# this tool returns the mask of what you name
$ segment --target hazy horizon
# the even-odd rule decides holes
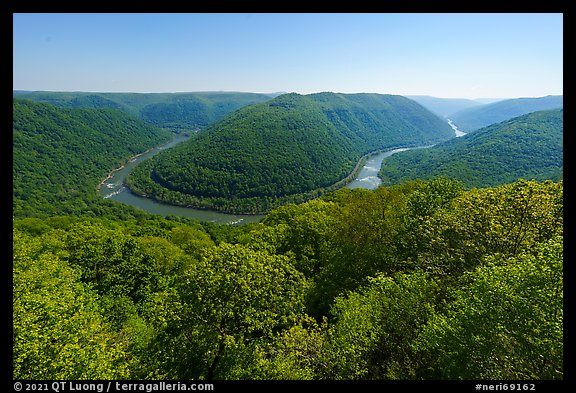
[[[338,93],[371,93],[469,99],[501,99],[563,95],[563,15],[559,13],[405,14],[283,14],[13,14],[13,90],[38,91],[124,93],[247,92],[270,94],[285,92],[308,94],[328,91]]]
[[[144,92],[128,91],[99,91],[77,90],[50,90],[28,89],[13,89],[13,91],[34,92],[63,93],[94,93],[98,94],[103,93],[134,94],[183,94],[206,93],[249,93],[269,95],[295,93],[305,95],[326,92],[330,91],[321,91],[310,93],[286,92],[266,92],[244,91],[207,90],[197,91],[179,91],[175,92],[171,91]],[[507,97],[476,97],[472,98],[460,97],[444,97],[416,94],[392,94],[408,97],[426,97],[453,100],[458,100],[485,101],[487,102],[521,98],[539,98],[547,96],[561,96],[564,94],[548,94],[541,96],[529,96]],[[339,92],[331,92],[338,94],[391,94],[393,93],[370,92],[347,93]]]

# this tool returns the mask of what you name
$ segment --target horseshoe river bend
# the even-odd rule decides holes
[[[223,224],[243,224],[260,221],[264,215],[241,215],[229,214],[206,210],[183,207],[160,203],[151,199],[134,194],[124,184],[125,179],[134,167],[162,151],[171,147],[189,138],[189,136],[177,134],[170,142],[153,148],[132,158],[123,166],[113,171],[109,175],[98,187],[99,194],[104,198],[110,198],[116,201],[142,209],[153,214],[158,214],[164,216],[170,215],[190,217],[198,220]],[[376,189],[381,182],[377,175],[383,160],[395,153],[412,149],[410,148],[401,148],[370,155],[363,167],[358,173],[353,181],[345,187],[354,188]]]

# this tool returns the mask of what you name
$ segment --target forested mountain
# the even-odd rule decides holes
[[[450,118],[458,127],[462,132],[470,132],[489,125],[497,123],[535,111],[563,108],[563,95],[554,96],[549,94],[549,96],[534,98],[521,98],[505,100],[477,107],[462,110],[451,115]]]
[[[516,380],[563,379],[563,182],[521,180],[496,187],[465,190],[460,182],[443,178],[410,181],[372,191],[344,188],[302,204],[288,204],[271,211],[262,222],[240,226],[221,226],[172,217],[163,219],[98,197],[95,188],[108,172],[132,156],[169,138],[169,133],[114,109],[78,109],[13,99],[14,208],[12,246],[12,378],[18,380],[406,380]],[[288,95],[235,112],[212,128],[198,132],[195,143],[225,142],[242,154],[255,154],[242,143],[249,140],[254,151],[265,149],[279,153],[290,147],[305,167],[308,152],[317,152],[316,164],[339,167],[329,153],[362,155],[376,142],[381,147],[394,147],[401,143],[426,144],[453,137],[452,130],[434,126],[448,125],[403,96],[322,94],[306,96]],[[541,113],[536,119],[554,126],[559,118]],[[234,150],[217,157],[226,165]],[[297,168],[287,153],[278,159]],[[262,131],[251,123],[261,119]]]
[[[170,139],[170,133],[119,111],[111,109],[85,109],[59,108],[48,104],[13,98],[13,213],[15,217],[60,214],[78,214],[92,209],[87,206],[97,202],[101,207],[109,205],[98,196],[95,190],[100,181],[113,169],[126,162],[128,158]]]
[[[431,179],[441,175],[461,181],[468,187],[489,187],[512,182],[519,178],[541,180],[558,180],[563,178],[563,109],[534,112],[483,128],[467,135],[440,144],[431,148],[415,150],[398,153],[384,160],[379,175],[385,185],[395,184],[411,179]]]
[[[203,207],[232,212],[264,212],[283,203],[300,201],[318,196],[348,176],[354,169],[362,155],[380,149],[431,144],[450,139],[454,134],[449,125],[414,101],[401,96],[370,94],[346,94],[324,93],[301,95],[293,93],[279,96],[270,101],[245,107],[231,114],[190,140],[162,153],[138,167],[127,180],[132,191],[170,203]]]
[[[209,235],[201,228],[163,219],[123,220],[63,217],[16,219],[13,226],[13,379],[79,380],[94,379],[139,380],[267,379],[346,380],[440,380],[530,380],[563,378],[563,183],[520,181],[500,187],[463,191],[458,183],[441,178],[429,182],[416,181],[372,191],[343,189],[301,205],[286,205],[270,213],[263,222],[243,227],[223,227]]]
[[[441,98],[423,95],[407,95],[406,97],[417,102],[432,112],[443,118],[445,117],[449,117],[453,114],[464,109],[481,106],[483,103],[474,100],[455,98]]]
[[[168,128],[174,131],[187,131],[205,127],[233,111],[243,106],[271,99],[275,95],[235,92],[206,92],[184,93],[108,93],[86,92],[47,92],[39,91],[35,92],[13,91],[14,97],[49,103],[63,107],[86,108],[109,108],[118,109],[162,128]]]

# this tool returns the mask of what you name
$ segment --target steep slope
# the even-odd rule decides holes
[[[50,214],[74,214],[87,207],[86,200],[98,198],[94,190],[98,183],[109,171],[123,163],[130,157],[164,141],[169,139],[170,133],[155,127],[119,111],[110,109],[85,109],[59,108],[52,105],[25,100],[13,99],[13,198],[14,216],[20,216]]]
[[[88,108],[111,108],[120,110],[162,128],[169,128],[175,131],[203,128],[218,120],[227,114],[243,106],[265,101],[271,99],[273,95],[237,92],[206,92],[184,93],[104,93],[82,92],[33,92],[13,91],[14,97],[49,103],[61,107]]]
[[[462,132],[470,132],[489,125],[497,123],[535,111],[563,108],[563,95],[555,96],[549,96],[534,98],[520,98],[501,101],[473,108],[466,109],[453,114],[450,117]]]
[[[384,160],[379,175],[383,181],[383,185],[391,185],[418,178],[429,179],[442,175],[462,181],[467,187],[489,187],[512,182],[520,178],[528,180],[558,180],[563,178],[563,110],[538,111],[489,126],[485,128],[427,149],[409,151],[398,153]]]
[[[352,95],[329,93],[302,95],[292,93],[283,95],[267,102],[242,108],[199,134],[195,138],[157,156],[138,167],[127,180],[132,191],[171,203],[235,212],[263,212],[283,203],[302,201],[319,195],[347,177],[354,169],[361,156],[373,150],[436,143],[453,137],[453,131],[446,123],[415,102],[400,96],[369,94],[356,94]]]
[[[442,120],[419,104],[402,96],[367,93],[355,94],[316,93],[308,96],[320,105],[322,112],[338,129],[341,133],[359,141],[355,143],[363,154],[380,149],[389,149],[402,146],[411,146],[431,144],[448,139],[454,136],[452,129]]]

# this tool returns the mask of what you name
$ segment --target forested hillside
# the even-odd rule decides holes
[[[428,149],[415,150],[398,153],[384,160],[379,175],[385,185],[395,184],[412,179],[432,179],[439,176],[444,176],[461,181],[468,187],[487,187],[513,182],[519,178],[539,180],[559,180],[563,178],[563,109],[535,112],[483,128],[460,138],[456,138]]]
[[[353,171],[361,156],[371,151],[406,146],[428,145],[449,139],[455,135],[449,125],[413,101],[400,96],[369,94],[351,94],[320,93],[310,95],[286,94],[264,103],[247,106],[231,114],[190,140],[153,158],[137,168],[127,180],[132,191],[169,203],[202,207],[231,212],[263,213],[286,202],[300,202],[320,195],[333,188]]]
[[[209,231],[167,219],[126,220],[62,217],[14,219],[13,239],[13,371],[15,379],[121,379],[188,380],[211,379],[417,379],[467,379],[524,380],[563,379],[563,182],[517,182],[497,187],[464,191],[459,183],[440,178],[432,181],[416,181],[372,191],[343,189],[302,205],[287,205],[271,212],[262,223],[241,227],[219,227]]]
[[[86,108],[110,108],[117,109],[139,118],[159,127],[168,128],[173,131],[188,131],[203,128],[221,118],[225,115],[243,106],[272,99],[272,95],[252,93],[230,92],[162,93],[109,93],[87,92],[33,92],[13,91],[14,97],[49,103],[63,107]]]
[[[519,180],[498,186],[467,190],[463,182],[438,176],[430,180],[413,180],[372,190],[343,188],[299,205],[290,203],[270,211],[261,222],[240,226],[217,225],[173,217],[162,218],[98,197],[95,186],[112,170],[133,155],[169,139],[171,134],[115,109],[62,108],[43,103],[13,99],[13,122],[12,367],[14,379],[29,380],[290,380],[424,380],[459,379],[517,380],[563,379],[563,182]],[[240,110],[197,135],[183,151],[189,153],[194,146],[211,147],[213,156],[196,156],[240,174],[238,165],[258,159],[260,151],[273,152],[262,164],[269,165],[279,177],[286,168],[296,168],[304,175],[313,165],[340,168],[333,154],[348,157],[350,165],[375,144],[382,148],[435,143],[454,136],[447,124],[408,99],[370,94],[348,95],[325,93],[308,96],[288,95]],[[465,140],[472,155],[475,146],[506,155],[502,145],[519,149],[555,139],[562,122],[562,111],[536,112],[445,143]],[[182,156],[177,168],[189,163],[189,156]],[[543,157],[555,152],[539,147]]]
[[[62,214],[79,214],[109,208],[112,204],[101,199],[96,193],[96,187],[112,169],[120,166],[132,156],[170,139],[170,132],[155,127],[117,110],[107,109],[82,109],[60,108],[47,104],[17,99],[13,99],[13,213],[14,217]]]
[[[523,98],[511,99],[462,110],[451,115],[450,118],[458,127],[462,132],[469,132],[516,117],[536,111],[563,108],[563,96],[553,96],[549,96],[534,98]]]

